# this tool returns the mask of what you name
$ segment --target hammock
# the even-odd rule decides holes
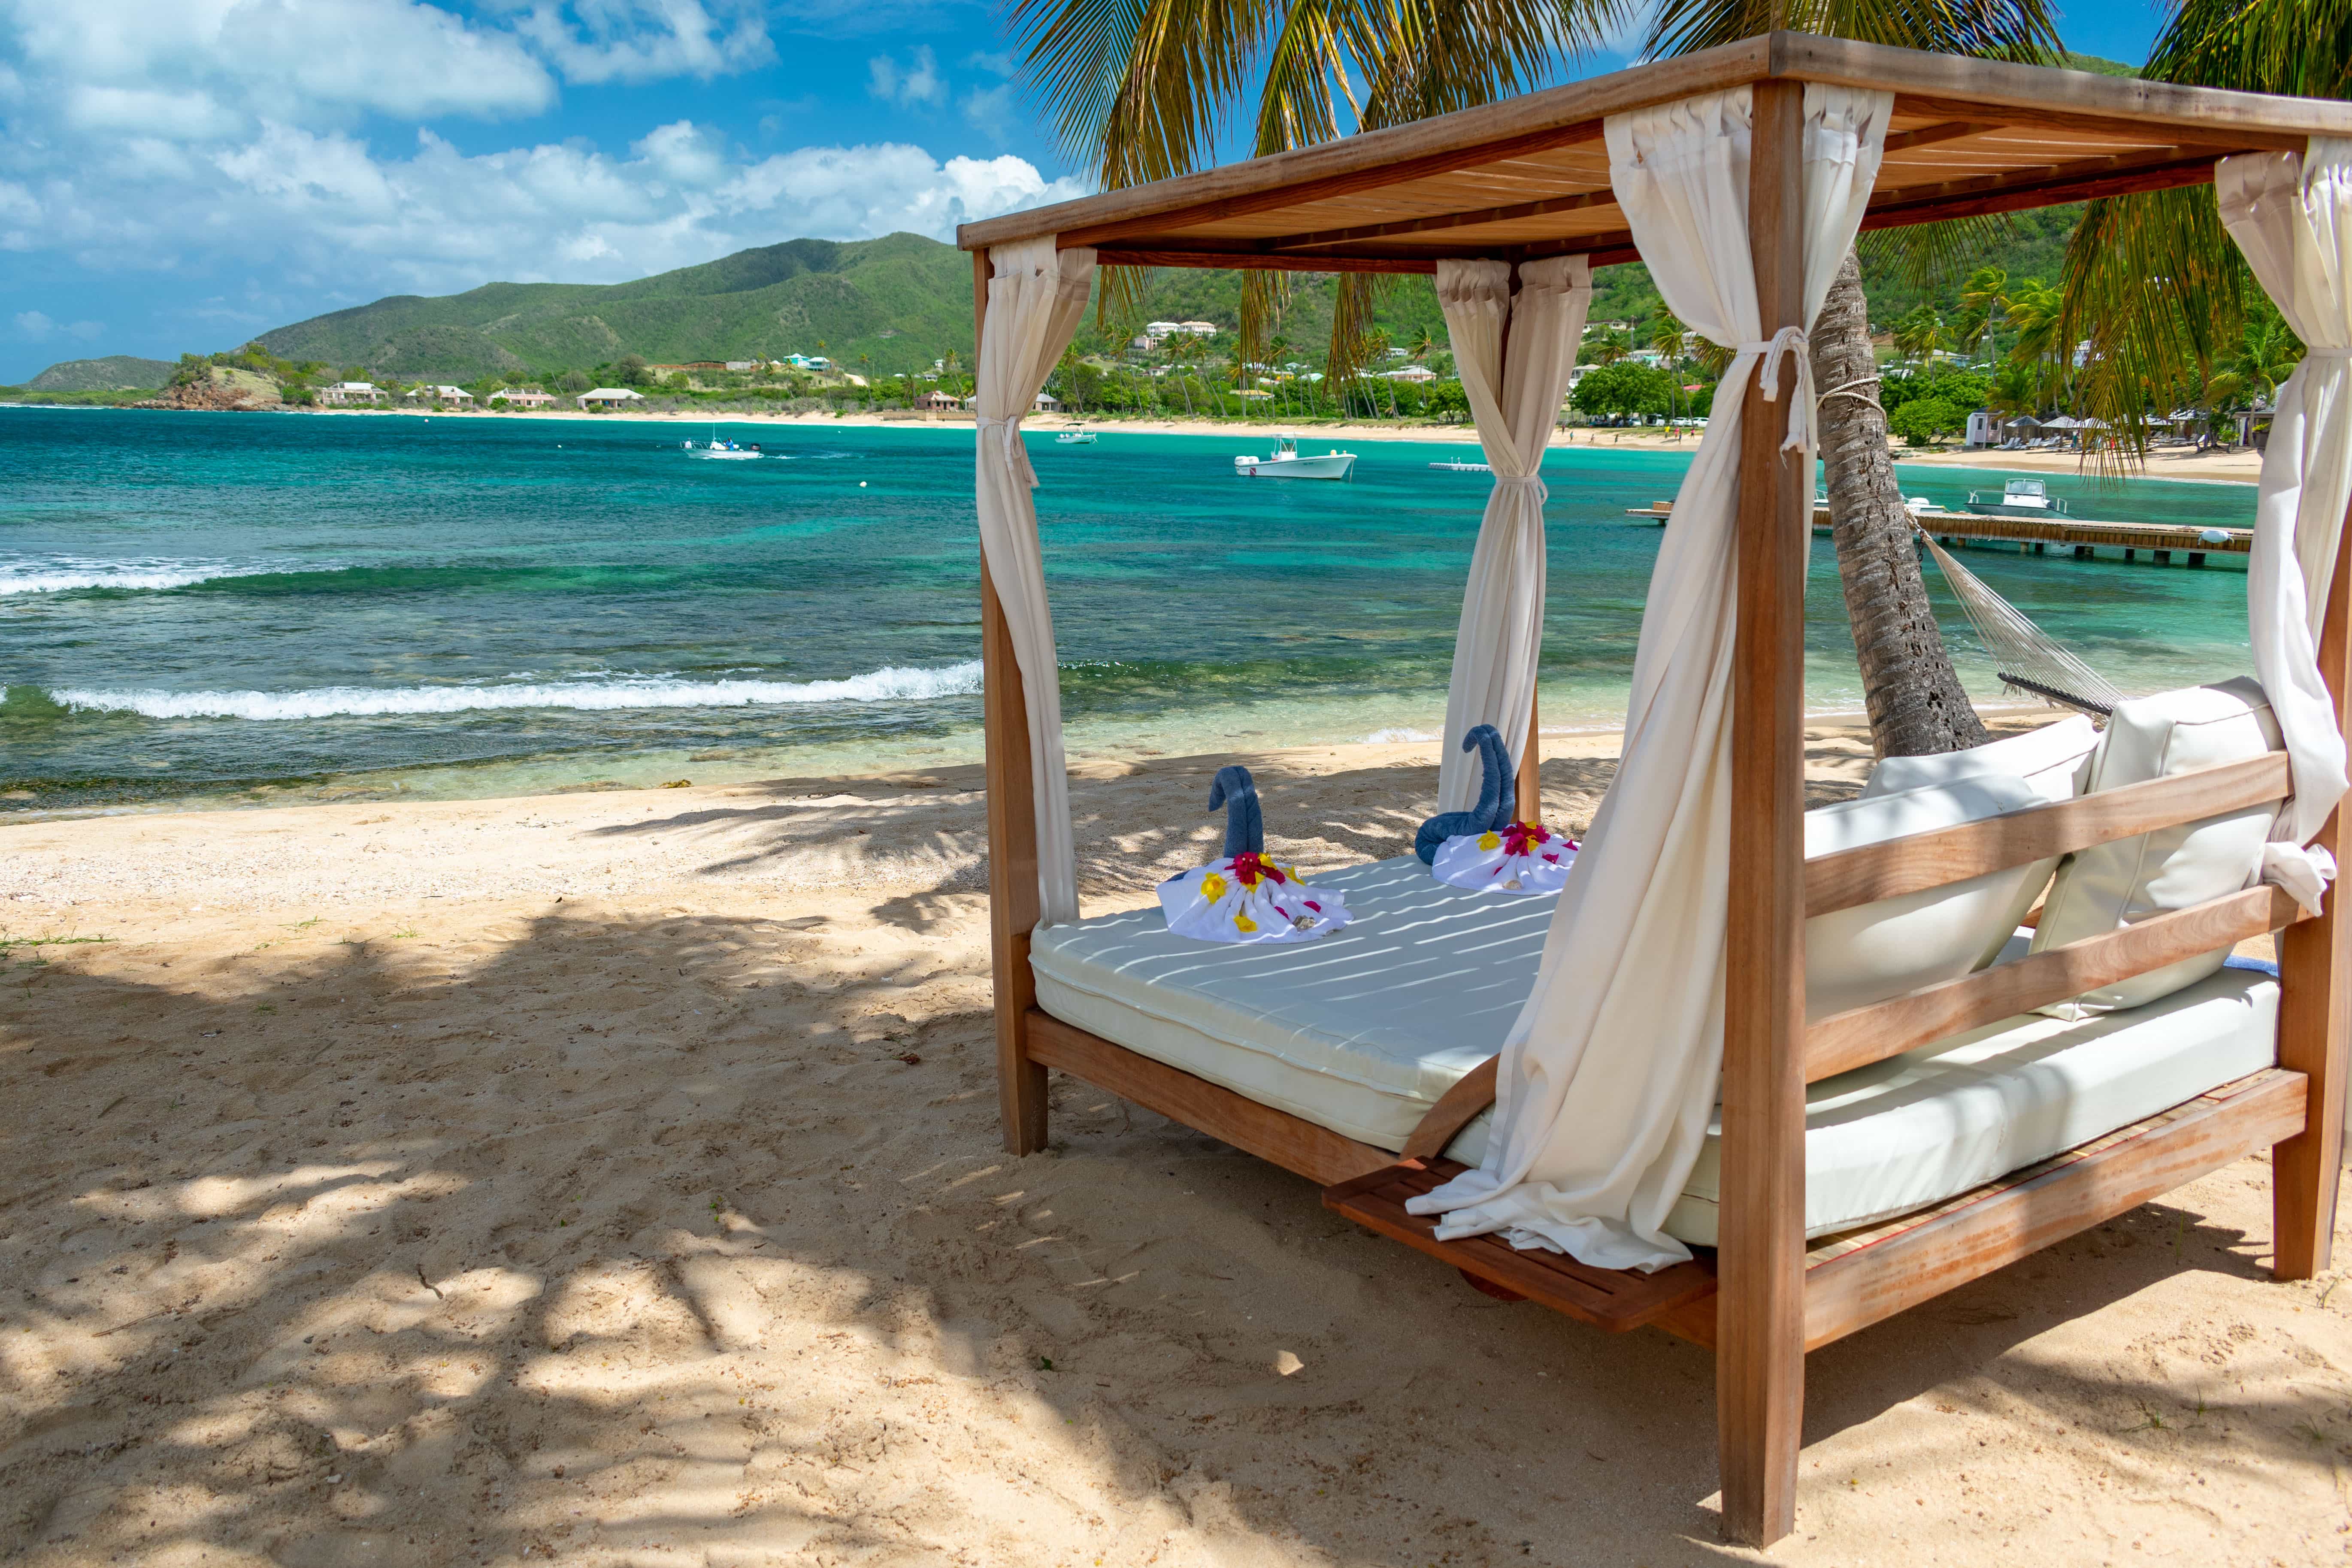
[[[2110,717],[2122,694],[2088,666],[2059,644],[1954,558],[1915,520],[1914,527],[1941,571],[1979,638],[1993,660],[1998,678],[2009,688],[2034,696],[2052,705],[2069,707],[2104,719]]]

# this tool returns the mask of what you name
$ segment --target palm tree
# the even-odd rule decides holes
[[[1668,412],[1670,429],[1678,411],[1681,367],[1686,356],[1685,347],[1689,335],[1687,327],[1661,300],[1650,317],[1647,347],[1661,357],[1662,366],[1669,374]]]
[[[1874,395],[1878,376],[1857,258],[1850,253],[1842,264],[1811,333],[1812,372],[1822,396],[1816,421],[1836,553],[1876,749],[1883,754],[1926,754],[1980,744],[1987,737],[1951,663],[1921,576],[1912,522],[1895,476],[1885,413]],[[2046,61],[2063,54],[2050,0],[1944,0],[1926,5],[1883,0],[1659,0],[1643,51],[1652,57],[1686,53],[1777,29],[1807,31],[1948,54]]]
[[[1189,0],[1008,0],[1010,29],[1026,44],[1025,72],[1067,142],[1084,154],[1105,190],[1192,172],[1209,157],[1217,130],[1255,93],[1253,153],[1269,153],[1494,100],[1554,75],[1562,56],[1612,45],[1639,8],[1633,0],[1387,0],[1207,7]],[[1887,447],[1885,415],[1873,401],[1847,395],[1824,401],[1820,420],[1840,561],[1877,745],[1884,753],[1920,753],[1981,742],[1985,734],[1959,685],[1932,616]],[[1777,29],[1802,30],[1954,54],[2042,60],[2061,52],[2050,0],[1654,0],[1645,55],[1682,54]],[[1857,264],[1848,257],[1814,333],[1814,374],[1824,391],[1876,383]],[[1335,358],[1348,360],[1370,315],[1370,275],[1343,274],[1332,328]],[[1248,273],[1243,342],[1252,342],[1253,304],[1275,285]]]
[[[1932,303],[1924,301],[1898,321],[1893,335],[1895,347],[1909,362],[1925,364],[1935,352],[1947,346],[1949,341],[1945,323]]]
[[[1579,357],[1600,367],[1620,363],[1633,352],[1629,334],[1612,329],[1604,329],[1591,337]]]
[[[1964,353],[1973,353],[1990,336],[1996,319],[2005,316],[2009,307],[2006,269],[1994,265],[1976,269],[1968,279],[1961,296],[1961,311],[1952,323],[1952,345]]]
[[[2070,240],[2062,278],[2063,302],[2052,332],[2055,342],[2089,344],[2076,390],[2081,409],[2109,423],[2116,437],[2105,460],[2130,465],[2142,458],[2152,422],[2176,386],[2210,387],[2225,374],[2221,363],[2243,353],[2246,325],[2268,309],[2267,300],[2221,223],[2210,190],[2200,185],[2092,202]],[[2177,0],[2140,75],[2152,80],[2322,98],[2352,98],[2352,16],[2343,0]]]

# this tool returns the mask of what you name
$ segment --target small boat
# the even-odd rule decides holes
[[[1947,508],[1925,496],[1906,497],[1904,504],[1906,510],[1915,517],[1949,515]]]
[[[1463,472],[1492,472],[1491,464],[1454,460],[1430,462],[1429,468],[1433,469]]]
[[[1277,436],[1274,456],[1265,459],[1252,456],[1237,456],[1233,460],[1237,477],[1262,477],[1289,479],[1348,479],[1357,455],[1337,450],[1312,456],[1300,456],[1295,436]]]
[[[2043,519],[2068,516],[2066,502],[2048,496],[2045,481],[2036,479],[2016,479],[2007,481],[2000,497],[1995,499],[1983,492],[1971,491],[1969,498],[1969,509],[1980,514]]]
[[[1055,437],[1056,443],[1063,445],[1088,445],[1097,444],[1097,434],[1081,426],[1074,426],[1058,433]]]
[[[1669,518],[1674,505],[1672,500],[1656,500],[1646,508],[1627,509],[1626,515],[1652,521],[1664,524]]]
[[[691,457],[708,459],[742,460],[759,458],[764,456],[758,443],[744,444],[718,437],[714,426],[711,437],[706,445],[698,447],[690,440],[680,443]]]

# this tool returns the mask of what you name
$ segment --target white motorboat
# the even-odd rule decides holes
[[[1276,437],[1274,456],[1265,458],[1250,456],[1236,456],[1234,460],[1236,476],[1291,479],[1348,479],[1357,455],[1339,450],[1307,457],[1298,454],[1297,437],[1290,436]]]
[[[2041,519],[2061,518],[2069,514],[2065,501],[2049,496],[2045,482],[2037,479],[2016,479],[2007,481],[2000,497],[1994,499],[1986,492],[1971,491],[1969,498],[1969,510],[1981,514]]]
[[[1073,426],[1058,433],[1055,437],[1056,443],[1062,445],[1088,445],[1097,444],[1097,434],[1081,426]]]
[[[708,459],[738,460],[756,459],[765,456],[757,443],[745,444],[719,437],[714,428],[712,436],[707,444],[699,446],[690,440],[680,443],[691,457]]]
[[[1948,515],[1947,508],[1925,496],[1913,496],[1906,499],[1904,504],[1907,511],[1914,517]]]

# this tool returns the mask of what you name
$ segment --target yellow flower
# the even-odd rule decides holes
[[[1226,890],[1227,885],[1222,875],[1212,872],[1204,877],[1200,885],[1200,891],[1204,900],[1213,902],[1220,899]]]
[[[1490,831],[1481,836],[1477,842],[1479,849],[1491,851],[1500,847],[1502,841],[1499,836]]]
[[[1234,917],[1236,929],[1246,933],[1255,933],[1258,929],[1257,924],[1246,915],[1237,912]]]

